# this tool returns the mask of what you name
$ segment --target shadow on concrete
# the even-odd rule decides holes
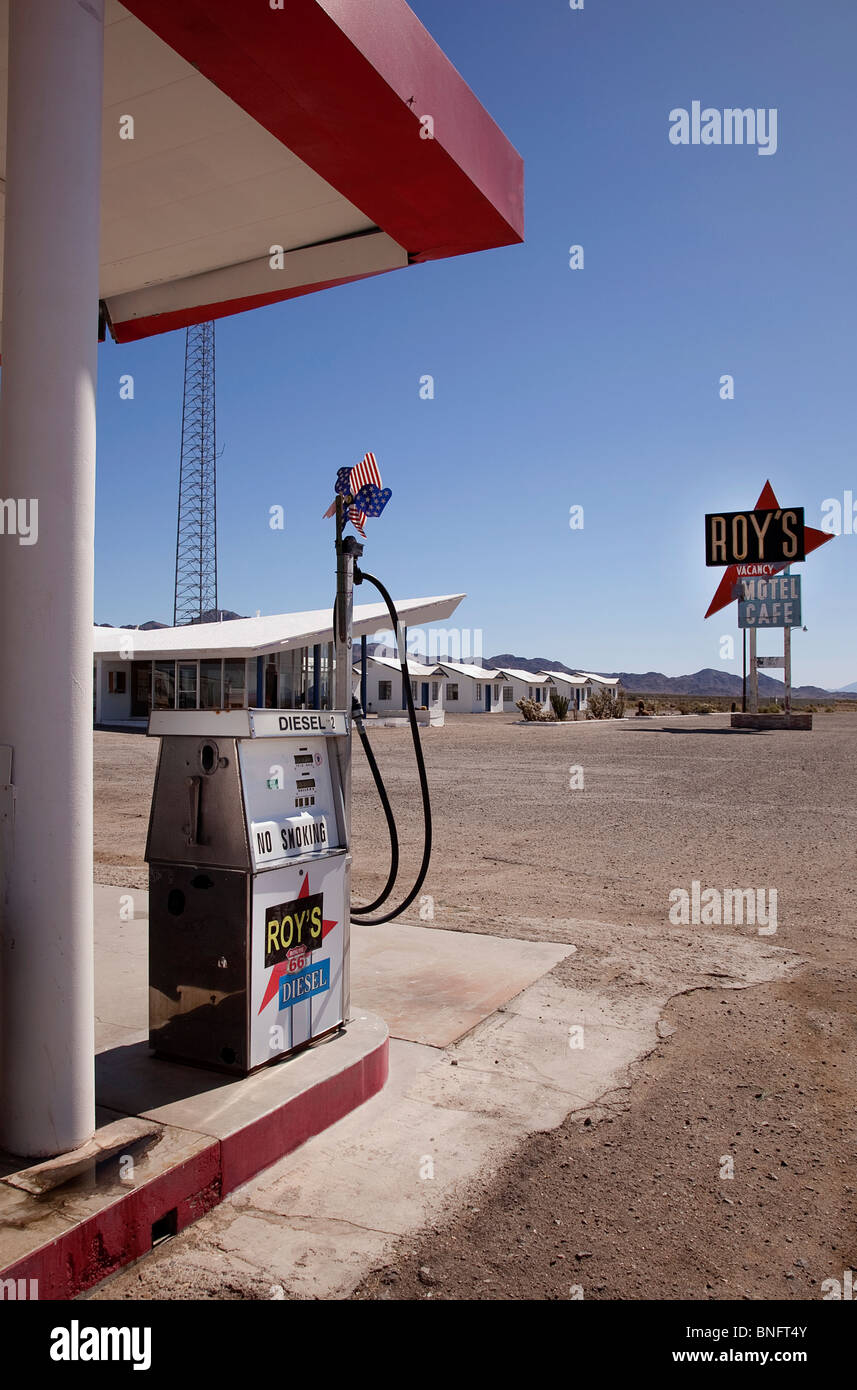
[[[151,1053],[147,1040],[129,1045],[115,1046],[97,1054],[95,1060],[95,1090],[98,1104],[124,1114],[138,1115],[158,1107],[232,1085],[237,1079],[235,1073],[222,1073],[157,1058]]]

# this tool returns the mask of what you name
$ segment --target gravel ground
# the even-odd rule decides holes
[[[679,887],[776,889],[778,933],[759,939],[753,927],[734,927],[747,939],[797,952],[803,963],[784,980],[743,990],[712,987],[676,994],[665,1013],[664,1040],[634,1068],[629,1087],[605,1098],[597,1113],[576,1112],[557,1130],[535,1135],[447,1224],[410,1241],[356,1290],[355,1298],[819,1298],[821,1282],[857,1265],[857,1147],[854,1122],[857,1081],[854,882],[857,809],[853,788],[857,714],[816,715],[814,732],[743,734],[728,729],[728,715],[523,727],[506,716],[452,716],[443,730],[422,731],[435,812],[433,862],[422,908],[443,929],[580,943],[573,962],[577,986],[632,990],[640,981],[617,976],[610,947],[629,926],[655,928],[669,949],[669,892]],[[134,735],[98,733],[96,737],[96,879],[101,882],[145,887],[144,844],[157,743]],[[418,863],[421,847],[418,791],[408,731],[385,728],[373,740],[400,824],[405,874]],[[373,896],[387,876],[383,821],[361,753],[354,751],[355,896]]]

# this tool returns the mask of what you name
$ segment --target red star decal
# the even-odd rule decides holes
[[[730,564],[725,570],[705,616],[707,618],[735,601],[733,590],[739,580],[738,567]],[[833,539],[833,535],[805,525],[805,555],[829,541]],[[756,509],[778,509],[779,504],[769,481],[767,480],[756,504]],[[771,566],[770,574],[777,573],[789,567],[785,562]]]
[[[278,991],[280,978],[288,972],[287,962],[281,962],[271,967],[271,972],[262,1002],[258,1012],[261,1013]],[[322,942],[333,928],[339,923],[333,919],[323,919],[322,926]],[[307,873],[295,902],[309,895],[309,873]]]

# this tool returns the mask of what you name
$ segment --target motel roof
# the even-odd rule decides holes
[[[404,0],[288,0],[280,10],[261,0],[105,0],[100,298],[107,327],[117,342],[131,341],[426,261],[517,243],[523,239],[523,165],[520,157]],[[5,55],[9,0],[0,0],[0,44]],[[6,62],[0,63],[0,109],[6,110]],[[422,117],[431,113],[434,137],[424,139]],[[0,122],[0,154],[5,172],[5,129]]]
[[[410,675],[416,677],[429,677],[443,675],[442,668],[438,665],[426,665],[411,657],[408,657],[408,670]],[[368,657],[369,661],[389,669],[394,672],[401,674],[401,664],[398,658],[381,657],[370,653]],[[361,666],[359,661],[354,664],[354,669],[359,671]]]
[[[453,663],[439,660],[438,665],[444,672],[451,672],[457,675],[464,676],[482,682],[492,681],[499,673],[492,669],[464,663]]]
[[[543,673],[534,673],[524,670],[512,668],[504,668],[497,671],[496,674],[504,678],[515,680],[531,685],[535,685],[543,683],[541,677]]]
[[[580,673],[586,680],[594,681],[602,685],[619,685],[619,678],[610,678],[597,674],[585,672]]]
[[[574,675],[564,672],[558,671],[546,670],[540,673],[543,678],[548,678],[555,683],[563,683],[576,688],[586,685],[587,677],[581,673]]]
[[[95,627],[93,633],[94,656],[116,660],[157,659],[263,655],[271,652],[333,642],[332,610],[328,608],[298,613],[270,615],[154,629]],[[449,618],[466,595],[457,595],[396,600],[395,605],[401,619],[416,625]],[[385,603],[355,605],[353,612],[353,636],[369,635],[387,628],[389,617]]]

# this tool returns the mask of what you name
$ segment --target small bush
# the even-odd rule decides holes
[[[588,718],[601,719],[622,718],[624,714],[624,696],[621,692],[615,693],[609,688],[593,691],[589,698],[587,712]]]
[[[551,691],[550,698],[550,702],[555,718],[560,721],[565,721],[567,717],[569,702],[569,698],[562,695],[555,691]]]
[[[539,703],[528,699],[522,699],[516,702],[516,706],[521,712],[526,722],[548,722],[554,719],[554,713]]]

